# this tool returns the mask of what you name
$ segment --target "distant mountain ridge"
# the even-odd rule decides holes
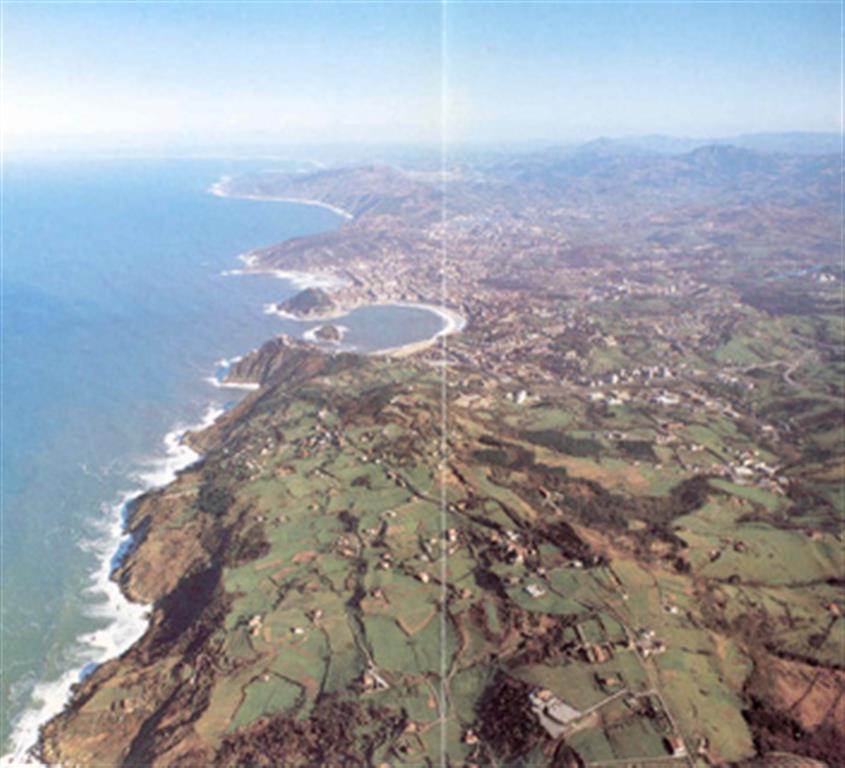
[[[529,184],[559,199],[582,199],[587,195],[596,202],[624,201],[628,204],[645,203],[650,199],[671,205],[684,204],[744,204],[837,205],[841,194],[841,158],[838,153],[820,155],[804,153],[792,154],[759,151],[731,144],[715,143],[705,144],[679,154],[651,152],[607,139],[602,139],[573,148],[553,148],[510,159],[487,170],[490,174],[511,185]]]
[[[404,212],[410,217],[439,204],[436,188],[420,184],[401,171],[388,166],[370,164],[361,166],[342,167],[297,174],[278,172],[253,173],[229,180],[226,185],[227,194],[323,202],[345,211],[354,218]]]
[[[747,144],[776,148],[803,147],[801,152],[764,151],[732,143],[656,136],[627,139],[602,138],[576,146],[557,146],[485,161],[479,165],[457,164],[445,178],[438,172],[419,173],[375,164],[337,167],[302,173],[258,172],[228,180],[225,187],[228,194],[292,200],[317,201],[348,211],[353,218],[343,234],[333,233],[309,240],[309,251],[319,246],[328,261],[340,240],[349,258],[367,258],[374,244],[362,234],[368,226],[380,231],[380,251],[426,247],[410,234],[414,225],[428,225],[441,219],[444,191],[450,215],[467,215],[501,206],[512,211],[542,203],[546,207],[586,206],[594,213],[602,210],[637,215],[687,206],[837,207],[842,194],[840,153],[816,154],[808,150],[830,146],[840,138],[827,134],[799,134],[755,135],[739,139]],[[291,266],[298,264],[300,244],[294,241],[272,249],[273,263]],[[364,237],[356,251],[357,237]]]
[[[815,155],[839,154],[842,148],[842,139],[839,133],[805,132],[787,132],[783,133],[762,133],[744,134],[732,137],[701,138],[672,136],[655,134],[614,138],[602,137],[582,143],[562,146],[553,150],[563,154],[586,153],[601,155],[639,154],[650,155],[681,155],[705,146],[732,146],[758,152],[786,154]]]

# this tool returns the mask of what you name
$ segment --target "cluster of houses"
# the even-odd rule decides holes
[[[658,655],[664,653],[667,647],[664,641],[657,638],[653,629],[647,628],[643,628],[638,631],[636,640],[634,642],[634,646],[644,659],[654,655]]]

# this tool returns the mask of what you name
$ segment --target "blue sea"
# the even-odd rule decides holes
[[[244,394],[209,383],[221,360],[243,354],[280,331],[299,336],[314,326],[264,314],[264,305],[282,300],[297,290],[291,283],[268,276],[232,276],[224,273],[239,266],[237,256],[253,248],[338,227],[342,221],[333,212],[314,206],[220,198],[207,192],[219,177],[264,167],[294,169],[291,165],[222,160],[117,160],[75,161],[7,161],[4,171],[2,255],[2,573],[2,753],[18,753],[32,744],[38,722],[61,705],[81,669],[125,648],[138,631],[139,609],[120,605],[102,584],[119,537],[120,507],[129,496],[166,479],[193,457],[177,440],[181,431],[208,419]],[[442,319],[421,309],[371,306],[336,321],[349,329],[344,344],[365,352],[432,337],[442,326]]]

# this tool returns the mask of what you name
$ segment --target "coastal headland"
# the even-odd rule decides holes
[[[174,477],[200,458],[203,443],[202,434],[223,412],[217,412],[212,419],[193,432],[180,433],[179,440],[184,444],[179,453],[191,458],[173,465],[175,470],[172,480],[126,502],[126,528],[117,534],[115,540],[123,539],[119,555],[104,554],[104,579],[110,591],[115,591],[116,600],[127,599],[140,624],[148,625],[144,637],[155,629],[156,620],[149,608],[175,591],[181,578],[194,567],[198,551],[196,539],[200,532],[190,526],[185,527],[180,536],[169,539],[163,547],[168,553],[178,554],[166,570],[171,576],[160,579],[158,572],[163,565],[156,562],[152,565],[136,563],[133,554],[141,542],[148,548],[155,547],[156,535],[148,530],[152,520],[149,509],[158,510],[162,504],[160,499],[169,497],[171,489],[178,499],[180,479]],[[245,269],[231,270],[229,274],[257,273],[285,279],[297,286],[303,291],[334,289],[343,286],[344,281],[332,275],[264,268],[252,254],[241,257]],[[444,320],[443,328],[429,338],[373,354],[409,354],[419,349],[425,349],[444,334],[451,334],[463,327],[464,321],[458,314],[431,305],[382,302],[379,306],[405,306],[432,312]],[[221,362],[219,374],[208,378],[215,386],[250,391],[258,390],[262,386],[253,376],[243,376],[242,372],[249,369],[250,359],[235,358]],[[333,305],[333,311],[322,315],[277,310],[277,314],[299,320],[305,319],[326,321],[341,318],[350,311],[360,306],[369,306],[365,303],[347,298],[345,306]],[[353,217],[347,212],[319,201],[248,195],[243,198],[318,205],[331,210],[346,219]],[[208,191],[218,196],[228,196],[218,183]],[[318,343],[326,340],[306,332],[305,340]],[[70,688],[75,692],[85,681],[81,680]],[[338,344],[346,329],[340,325]],[[246,357],[261,357],[261,349]],[[140,628],[131,634],[137,636],[143,634]],[[155,518],[163,517],[159,511]]]
[[[326,264],[324,270],[316,272],[276,267],[277,261],[272,258],[273,249],[261,249],[238,256],[244,266],[239,269],[229,270],[228,274],[268,274],[293,283],[301,291],[285,302],[265,307],[265,312],[285,318],[326,322],[341,319],[352,310],[367,306],[395,306],[413,308],[431,312],[443,319],[444,327],[429,338],[382,350],[375,353],[403,356],[427,349],[439,339],[462,330],[467,320],[454,308],[447,307],[443,296],[433,297],[431,291],[416,295],[418,300],[406,300],[410,293],[393,283],[369,279],[366,272],[348,267],[341,269],[339,264]],[[260,184],[252,191],[252,180],[245,181],[224,177],[209,188],[210,193],[222,197],[307,204],[328,208],[348,221],[355,220],[355,213],[328,203],[299,197],[279,197]]]
[[[231,177],[225,177],[211,185],[209,192],[214,195],[222,197],[236,197],[249,200],[291,203],[316,206],[324,208],[346,219],[353,219],[353,214],[337,206],[318,200],[295,197],[282,197],[275,195],[251,194],[232,194],[228,191],[228,187]]]
[[[829,246],[839,231],[832,159],[742,156],[744,149],[708,147],[675,157],[533,154],[454,173],[444,202],[442,174],[368,166],[294,175],[264,174],[226,181],[225,193],[324,201],[352,214],[339,230],[251,252],[245,268],[330,277],[335,309],[381,302],[443,306],[470,321],[447,341],[404,356],[330,353],[292,338],[276,337],[229,367],[228,379],[259,387],[207,429],[188,438],[202,459],[139,501],[129,522],[135,544],[114,575],[127,596],[151,605],[151,624],[138,643],[82,680],[66,710],[43,727],[39,752],[47,763],[119,765],[397,765],[454,764],[728,764],[762,766],[836,761],[842,737],[845,676],[838,659],[842,634],[837,489],[843,451],[830,427],[845,411],[836,375],[842,273]],[[796,253],[821,268],[795,274]]]

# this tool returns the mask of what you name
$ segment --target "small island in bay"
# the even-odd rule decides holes
[[[313,336],[321,341],[338,343],[343,340],[344,330],[342,327],[328,323],[317,327],[313,332]]]
[[[99,666],[77,685],[65,710],[41,728],[38,757],[53,765],[440,765],[439,730],[448,727],[448,763],[486,765],[678,764],[781,766],[784,758],[836,763],[842,732],[841,616],[839,474],[843,455],[831,427],[844,411],[835,384],[842,273],[831,247],[839,233],[838,156],[790,155],[711,145],[672,155],[643,155],[598,144],[573,154],[524,154],[451,180],[446,221],[436,179],[397,171],[375,178],[367,166],[278,178],[279,191],[295,183],[303,198],[369,199],[339,229],[254,250],[246,266],[252,272],[338,277],[337,287],[308,287],[273,309],[309,321],[304,340],[279,335],[230,365],[225,380],[257,388],[189,442],[202,458],[168,485],[139,498],[127,522],[134,543],[113,575],[128,599],[150,606],[150,626],[128,652]],[[391,354],[360,355],[336,346],[341,312],[373,303],[436,307],[450,321],[441,335]],[[450,251],[448,295],[436,265],[445,246]]]
[[[845,329],[841,2],[441,2],[108,3],[2,3],[3,57],[11,82],[3,135],[3,291],[1,452],[0,767],[125,768],[845,768]]]

